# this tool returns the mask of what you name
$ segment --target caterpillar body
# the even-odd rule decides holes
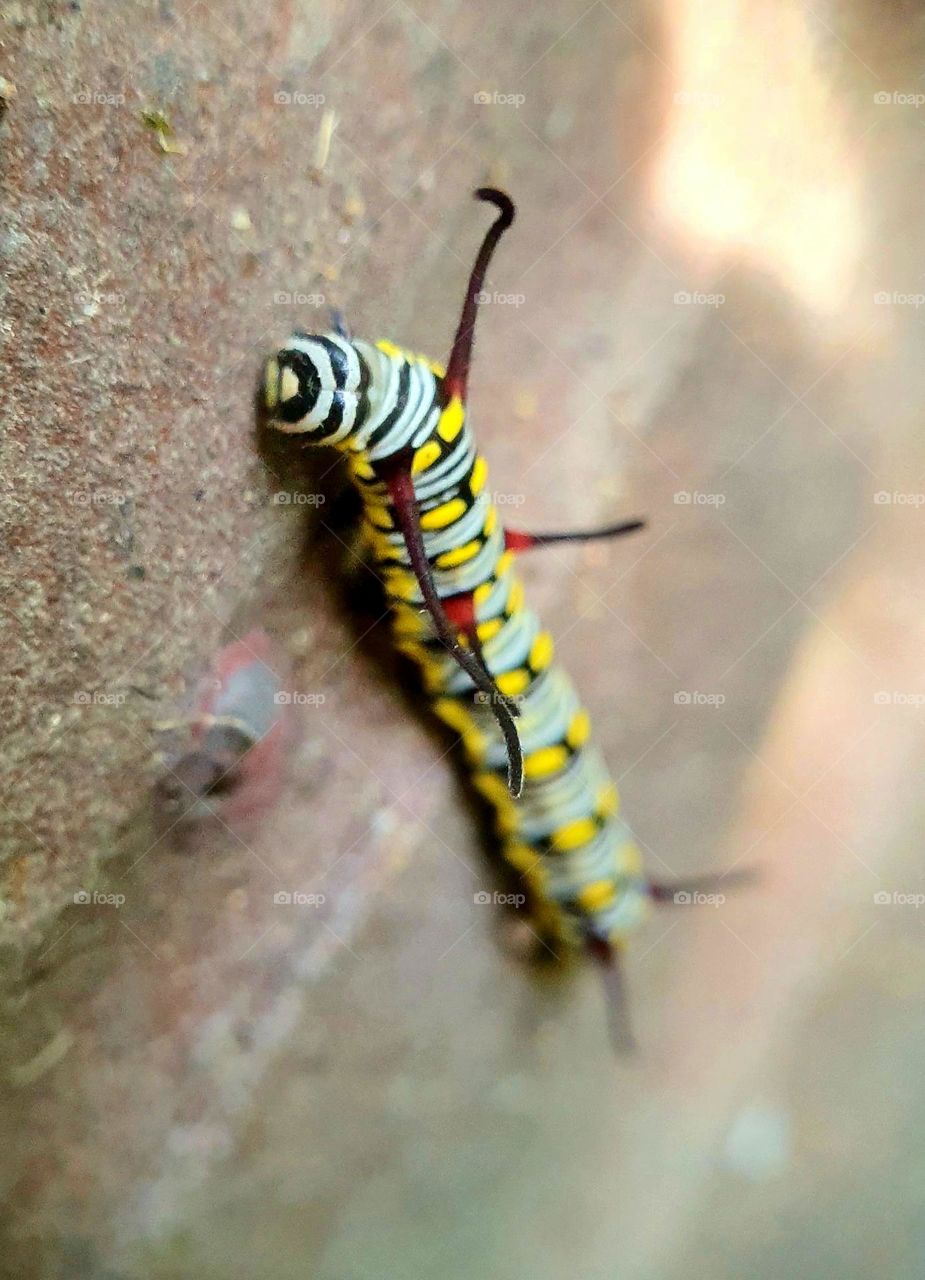
[[[554,662],[553,640],[528,605],[513,563],[518,553],[549,542],[615,536],[642,527],[636,520],[583,532],[534,535],[502,528],[487,485],[487,462],[477,449],[466,411],[467,382],[478,299],[493,248],[514,218],[514,205],[504,193],[484,187],[474,194],[499,209],[476,258],[447,368],[386,342],[355,341],[339,326],[322,335],[297,331],[266,364],[263,393],[271,426],[307,442],[341,450],[362,498],[365,530],[388,596],[396,645],[417,662],[436,714],[459,734],[475,786],[493,806],[503,857],[522,877],[563,941],[586,945],[612,965],[621,945],[665,891],[644,876],[639,852],[620,810],[616,788],[590,735],[589,718],[567,674]]]

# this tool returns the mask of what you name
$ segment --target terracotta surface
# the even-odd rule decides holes
[[[12,1277],[461,1277],[669,1280],[692,1274],[854,1278],[921,1275],[922,876],[922,557],[921,184],[920,29],[904,9],[883,32],[875,9],[666,0],[662,6],[333,5],[271,7],[6,5],[2,75],[16,87],[0,129],[7,193],[3,239],[3,637],[13,678],[4,686],[4,1028],[1,1187],[12,1210],[0,1256]],[[549,528],[645,513],[647,533],[605,549],[548,550],[524,574],[586,699],[654,875],[756,865],[758,882],[716,906],[665,908],[639,938],[627,963],[639,1055],[613,1063],[595,972],[534,973],[508,951],[500,910],[475,899],[496,886],[469,797],[390,659],[361,570],[342,592],[349,531],[335,516],[340,474],[259,436],[252,401],[261,356],[295,324],[317,325],[338,305],[356,330],[443,355],[485,215],[467,193],[486,178],[507,185],[520,204],[480,324],[472,410],[512,523]],[[257,624],[278,644],[298,723],[280,802],[265,821],[184,832],[151,812],[165,722],[181,716],[220,647]]]

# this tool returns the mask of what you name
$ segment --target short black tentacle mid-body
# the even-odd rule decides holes
[[[447,369],[385,341],[373,343],[348,338],[342,329],[322,334],[295,333],[266,366],[264,396],[273,426],[308,442],[343,451],[363,502],[364,526],[390,602],[396,645],[417,662],[436,714],[459,734],[477,789],[493,804],[504,858],[526,879],[534,897],[549,907],[563,940],[588,943],[597,956],[609,962],[654,899],[635,844],[621,813],[615,786],[590,738],[589,717],[567,675],[553,660],[553,640],[527,605],[514,566],[516,554],[556,541],[620,536],[641,528],[641,521],[628,521],[585,532],[533,534],[502,528],[488,490],[486,461],[477,450],[466,411],[467,386],[478,300],[494,248],[514,217],[514,203],[502,192],[482,188],[475,195],[498,209],[473,267]]]

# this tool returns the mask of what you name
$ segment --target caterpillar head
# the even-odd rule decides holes
[[[365,391],[370,377],[364,362],[352,344],[338,334],[312,335],[297,331],[280,351],[266,363],[262,395],[273,426],[284,432],[303,435],[318,443],[337,443],[360,425],[366,409]]]

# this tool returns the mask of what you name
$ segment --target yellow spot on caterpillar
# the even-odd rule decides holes
[[[588,739],[590,732],[590,720],[587,710],[581,709],[573,716],[567,728],[566,739],[568,746],[575,750],[582,746]]]
[[[482,543],[478,540],[473,540],[460,547],[451,549],[438,556],[435,563],[438,568],[452,568],[468,562],[474,558],[480,550]]]
[[[530,673],[521,667],[495,677],[495,682],[500,692],[506,696],[512,697],[520,694],[526,690],[530,682]]]
[[[412,599],[417,589],[417,583],[414,575],[398,570],[390,570],[384,576],[385,585],[388,593],[398,599],[407,601]]]
[[[396,637],[409,638],[419,637],[424,633],[425,627],[424,616],[418,610],[404,606],[396,606],[393,616],[393,632]]]
[[[470,479],[470,489],[473,495],[480,493],[484,487],[487,477],[488,470],[485,458],[481,455],[476,457]]]
[[[445,377],[446,371],[446,367],[441,363],[427,359],[425,359],[425,362],[435,376],[439,378]]]
[[[486,515],[483,527],[483,536],[487,538],[492,535],[497,525],[497,512],[494,507],[490,507]]]
[[[365,505],[365,513],[369,521],[379,529],[383,529],[390,530],[394,527],[390,512],[387,506],[367,502]]]
[[[472,717],[464,707],[451,698],[444,697],[436,700],[433,705],[434,712],[442,721],[460,733],[467,731],[473,724]]]
[[[524,770],[526,778],[533,780],[546,778],[558,771],[565,765],[568,759],[568,753],[562,745],[557,744],[537,749],[525,756],[524,763]]]
[[[415,452],[412,467],[412,473],[417,474],[429,468],[440,457],[441,451],[440,446],[435,440],[429,440]]]
[[[616,897],[617,888],[613,881],[607,880],[600,880],[587,885],[578,893],[577,900],[580,907],[584,912],[591,913],[598,911],[610,905]]]
[[[475,606],[477,607],[486,603],[490,596],[492,591],[493,583],[489,581],[478,586],[475,590],[473,596]]]
[[[486,642],[498,634],[504,624],[504,619],[499,617],[487,621],[478,625],[477,630],[478,637],[482,642]]]
[[[594,819],[585,817],[575,820],[564,825],[553,832],[551,841],[554,851],[562,853],[572,851],[587,843],[594,838],[598,829]]]
[[[617,812],[619,805],[619,798],[617,788],[612,782],[603,787],[597,796],[597,813],[602,817],[609,817]]]
[[[539,856],[534,848],[523,842],[513,842],[504,847],[504,858],[512,866],[522,872],[529,872],[537,868],[540,862]]]
[[[466,513],[466,505],[462,498],[456,498],[421,514],[420,523],[421,530],[436,530],[443,529],[457,520]]]
[[[643,867],[641,854],[638,848],[632,841],[627,841],[617,852],[617,865],[623,875],[634,877],[642,876]]]
[[[454,396],[441,414],[437,426],[437,431],[443,440],[449,443],[456,439],[462,428],[465,415],[464,407],[459,399]]]
[[[514,615],[523,607],[524,601],[524,590],[523,583],[518,579],[513,582],[509,593],[506,608],[507,615]]]
[[[391,358],[404,359],[405,355],[404,351],[397,345],[387,340],[380,340],[375,344],[378,349]]]
[[[267,362],[265,374],[264,393],[265,406],[272,411],[278,403],[278,390],[279,366],[276,359],[272,358]]]
[[[518,825],[516,809],[505,782],[494,774],[483,772],[473,773],[473,785],[493,806],[496,811],[498,829],[503,833],[515,832]]]
[[[371,465],[364,459],[356,455],[352,455],[349,459],[349,467],[354,476],[362,479],[369,480],[374,479],[375,474]]]
[[[502,553],[498,560],[495,571],[495,578],[501,578],[508,572],[512,565],[514,556],[512,551],[509,550]]]
[[[528,660],[530,666],[535,673],[544,670],[551,662],[554,650],[554,644],[551,636],[548,632],[542,631],[535,638],[531,647]]]
[[[403,639],[396,642],[396,648],[403,654],[411,658],[423,668],[429,661],[429,655],[423,645],[413,640]]]
[[[298,377],[292,368],[288,367],[283,368],[279,382],[279,397],[282,402],[289,400],[298,394],[300,385]]]

